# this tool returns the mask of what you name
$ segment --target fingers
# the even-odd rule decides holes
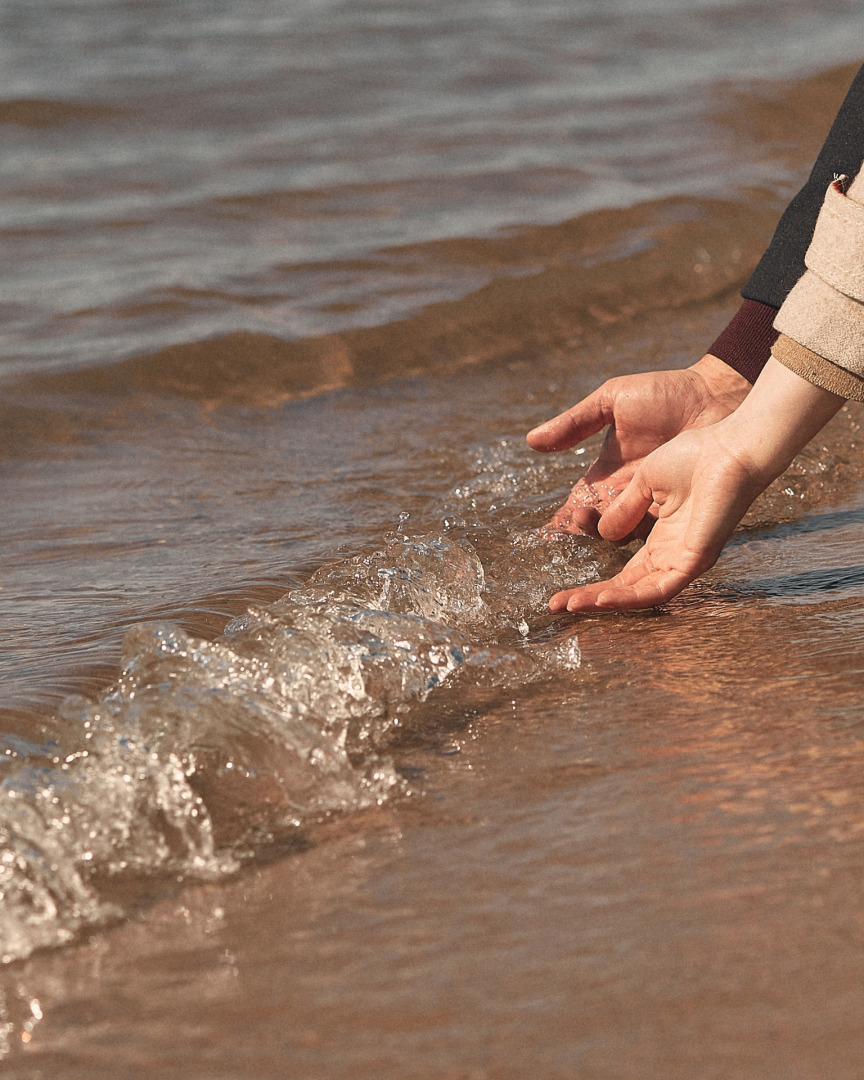
[[[588,482],[592,469],[573,488],[568,499],[555,513],[548,523],[547,528],[572,534],[581,534],[604,540],[599,527],[602,515],[606,515],[610,506],[622,490],[626,489],[633,477],[633,469],[619,469],[607,477],[610,482]],[[648,512],[643,516],[632,530],[614,540],[616,544],[626,544],[635,539],[646,539],[656,522],[656,506],[652,505]]]
[[[587,506],[573,507],[571,519],[571,532],[574,525],[582,535],[590,536],[596,539],[600,539],[599,528],[599,523],[601,519],[601,512],[595,507]]]
[[[572,533],[579,532],[596,537],[600,537],[597,528],[601,515],[611,498],[610,489],[605,485],[591,485],[583,476],[574,486],[567,500],[555,513],[549,523],[549,527]]]
[[[621,611],[646,609],[662,605],[677,596],[694,578],[677,570],[664,570],[651,573],[631,585],[617,585],[614,579],[596,596],[592,606],[598,610],[614,610]],[[568,603],[568,610],[573,611],[591,610],[580,596],[572,597]]]
[[[526,438],[532,449],[541,452],[551,452],[571,448],[613,422],[614,418],[612,411],[607,402],[605,388],[601,387],[576,405],[555,417],[536,427],[527,434]]]
[[[625,490],[607,506],[599,521],[598,530],[601,537],[612,542],[625,542],[633,537],[646,535],[654,521],[648,514],[654,504],[654,494],[647,482],[641,469],[637,469]]]
[[[598,507],[574,504],[569,501],[559,508],[547,524],[546,528],[554,532],[565,532],[571,534],[585,534],[599,539],[598,525],[601,513]]]
[[[610,580],[557,593],[549,600],[550,611],[557,612],[623,611],[646,609],[666,603],[684,589],[695,577],[677,569],[655,570],[648,560],[634,565],[635,559],[631,561],[623,571]]]
[[[579,534],[601,540],[608,539],[600,533],[601,512],[598,508],[587,506],[572,506],[565,504],[550,520],[547,527],[553,531],[563,531],[572,535]],[[633,530],[611,542],[619,546],[625,546],[635,540],[646,540],[657,521],[656,513],[651,509],[639,522]]]

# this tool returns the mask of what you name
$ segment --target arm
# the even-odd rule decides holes
[[[864,399],[864,172],[853,183],[838,181],[830,183],[806,255],[806,271],[794,286],[777,314],[776,324],[781,333],[773,348],[773,354],[750,392],[735,411],[712,426],[686,432],[649,455],[635,471],[632,482],[599,520],[599,534],[614,541],[628,535],[649,509],[656,508],[658,520],[644,547],[613,581],[557,594],[549,603],[554,611],[649,607],[669,599],[712,564],[752,501],[785,467],[848,398]]]
[[[659,517],[646,543],[622,571],[611,580],[555,594],[549,603],[552,611],[628,610],[650,607],[667,601],[715,563],[727,540],[756,496],[768,486],[841,406],[846,399],[801,377],[771,358],[748,396],[735,412],[711,426],[685,432],[649,455],[638,467],[630,484],[600,519],[599,533],[613,541],[628,535],[653,504]]]

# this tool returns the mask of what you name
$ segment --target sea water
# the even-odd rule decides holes
[[[613,573],[627,555],[587,537],[549,537],[542,527],[597,448],[538,459],[524,446],[524,431],[618,373],[695,361],[726,322],[781,210],[802,180],[859,61],[864,17],[855,3],[660,1],[634,3],[134,3],[53,1],[0,9],[0,375],[1,379],[0,794],[0,1053],[8,1076],[603,1077],[858,1076],[864,928],[858,915],[862,850],[860,706],[863,484],[858,411],[848,407],[755,506],[716,569],[661,612],[553,620],[545,603],[554,590]]]

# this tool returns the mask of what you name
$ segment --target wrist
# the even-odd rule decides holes
[[[785,471],[801,447],[790,445],[790,441],[779,432],[759,430],[747,417],[733,413],[716,425],[713,430],[726,455],[739,465],[747,479],[745,485],[754,497]]]
[[[749,394],[736,410],[716,425],[717,435],[757,481],[765,487],[784,471],[796,455],[842,406],[844,398],[809,382],[771,358]]]
[[[708,395],[730,413],[744,401],[752,387],[749,381],[721,359],[709,353],[704,356],[688,369],[700,378]]]

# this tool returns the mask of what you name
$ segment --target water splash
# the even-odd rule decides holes
[[[588,538],[548,538],[538,531],[504,532],[494,543],[486,536],[483,557],[453,521],[446,532],[413,537],[397,532],[377,550],[322,567],[307,584],[272,604],[251,609],[213,642],[194,637],[174,625],[141,624],[126,634],[121,677],[95,702],[70,697],[61,709],[62,741],[18,756],[0,785],[0,957],[7,962],[41,947],[70,941],[82,928],[115,919],[129,901],[127,881],[219,878],[310,821],[380,803],[406,787],[388,754],[400,739],[428,729],[428,707],[444,689],[467,684],[503,689],[579,668],[581,658],[575,635],[530,635],[528,622],[543,614],[550,588],[605,573],[608,553]]]

